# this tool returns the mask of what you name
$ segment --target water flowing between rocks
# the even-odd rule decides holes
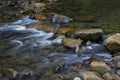
[[[104,46],[102,42],[98,43],[93,43],[89,45],[83,46],[81,48],[79,53],[78,51],[77,55],[73,50],[69,49],[70,50],[64,50],[66,49],[62,48],[62,40],[63,36],[55,37],[54,39],[54,33],[47,32],[41,31],[43,30],[38,30],[34,28],[27,28],[26,25],[38,22],[38,21],[33,19],[29,19],[29,16],[27,16],[23,19],[25,20],[18,20],[14,22],[8,23],[1,25],[0,30],[0,64],[1,68],[4,67],[8,67],[13,68],[18,71],[19,71],[20,74],[31,73],[32,75],[36,75],[42,73],[41,77],[42,76],[44,80],[46,73],[45,73],[46,71],[51,72],[49,71],[53,70],[53,74],[56,73],[63,72],[67,72],[71,73],[72,72],[69,68],[72,66],[74,66],[80,64],[82,67],[82,69],[87,69],[89,61],[93,59],[99,59],[109,63],[110,62],[112,61],[111,54],[107,51],[106,51]],[[107,35],[104,35],[104,39],[108,37]],[[20,79],[23,80],[31,80],[29,79]],[[39,80],[42,80],[42,78],[40,77],[41,79]],[[111,65],[109,66],[112,66],[112,62]]]

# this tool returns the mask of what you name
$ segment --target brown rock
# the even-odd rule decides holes
[[[102,61],[98,61],[96,60],[95,62],[95,60],[91,62],[90,65],[91,70],[102,74],[106,72],[111,71],[111,69],[106,63]]]
[[[83,41],[80,39],[75,39],[67,38],[63,38],[62,43],[65,44],[63,45],[71,48],[75,48],[75,52],[77,53],[80,49],[80,47]]]
[[[120,80],[120,78],[117,74],[113,73],[108,73],[108,72],[102,75],[104,76],[101,76],[105,79],[103,80]]]
[[[99,75],[97,73],[90,71],[81,71],[79,75],[81,79],[82,80],[104,80],[102,79],[101,79]]]
[[[11,68],[4,68],[3,71],[3,73],[12,78],[14,78],[18,73],[18,72]]]
[[[57,33],[62,34],[66,33],[70,31],[73,31],[74,29],[75,28],[67,27],[62,27],[64,28],[60,27],[57,32]]]
[[[110,51],[119,51],[120,49],[120,33],[115,33],[117,34],[112,35],[105,40],[104,43],[106,48]]]
[[[48,32],[52,32],[56,33],[59,26],[59,25],[53,23],[47,22],[36,22],[38,23],[34,23],[26,26],[29,28],[35,28],[39,30],[43,30]]]

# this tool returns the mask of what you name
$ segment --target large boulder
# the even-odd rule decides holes
[[[83,41],[81,39],[77,39],[67,38],[63,38],[62,42],[64,46],[72,48],[76,48],[75,49],[76,54],[78,52]]]
[[[117,34],[114,34],[108,37],[104,42],[105,46],[108,50],[112,52],[113,51],[119,51],[120,49],[120,33],[115,33]]]
[[[68,32],[66,35],[68,37],[79,38],[85,41],[93,41],[97,42],[101,40],[102,40],[103,34],[103,30],[101,29],[76,29],[76,30]]]

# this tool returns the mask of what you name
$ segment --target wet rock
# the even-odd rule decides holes
[[[91,70],[102,74],[106,72],[111,71],[111,69],[106,63],[102,61],[98,61],[96,60],[95,62],[95,60],[91,62],[90,65]]]
[[[80,64],[76,64],[78,65],[72,65],[68,67],[69,70],[74,71],[80,70],[82,67],[82,65]]]
[[[67,27],[60,27],[57,32],[59,34],[64,34],[70,31],[73,31],[74,29],[75,28]]]
[[[74,78],[74,74],[72,72],[70,73],[65,73],[59,74],[58,78],[59,76],[59,79],[58,80],[60,79],[61,80],[70,80]],[[52,80],[57,80],[57,79],[52,78],[54,79]]]
[[[104,76],[102,76],[104,80],[120,80],[120,78],[117,74],[113,73],[108,73],[108,72],[104,74],[102,75]]]
[[[79,77],[75,77],[73,80],[81,80]]]
[[[19,65],[27,65],[31,64],[31,61],[26,59],[23,59],[18,61]]]
[[[117,75],[119,75],[120,77],[120,70],[118,70],[116,71]]]
[[[3,71],[3,73],[10,77],[10,78],[14,78],[18,73],[17,71],[11,68],[4,68]]]
[[[79,38],[85,41],[89,41],[87,40],[91,41],[95,41],[97,42],[101,40],[102,40],[103,33],[102,29],[77,29],[74,31],[69,32],[65,35],[68,37]]]
[[[56,14],[52,17],[52,21],[53,23],[64,24],[69,22],[73,20],[72,19],[66,16]]]
[[[115,56],[114,54],[113,60],[115,61],[119,61],[120,59],[120,54],[116,54]]]
[[[35,19],[41,21],[46,20],[45,16],[41,13],[36,13],[38,14],[31,14],[30,17],[31,19]]]
[[[114,62],[115,64],[115,68],[120,68],[120,61],[116,61]]]
[[[45,9],[46,4],[42,3],[34,3],[34,11],[35,13],[39,13],[43,10]]]
[[[108,37],[104,42],[106,48],[110,51],[119,51],[120,49],[120,33],[115,33],[117,34],[114,34]]]
[[[62,42],[64,46],[72,48],[76,48],[75,49],[76,54],[80,49],[80,47],[83,41],[81,39],[77,39],[67,38],[63,38]]]
[[[81,71],[79,74],[79,75],[81,79],[82,80],[102,80],[98,74],[94,72],[90,71]]]
[[[48,32],[52,32],[56,33],[59,26],[59,25],[47,22],[36,22],[38,23],[34,23],[27,26],[29,28],[35,28],[39,30],[43,30]]]

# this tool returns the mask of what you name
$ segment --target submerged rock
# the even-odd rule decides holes
[[[105,46],[108,50],[112,52],[113,51],[120,51],[120,33],[115,33],[117,34],[114,34],[107,38],[104,42]]]
[[[81,71],[79,77],[80,75],[81,80],[102,80],[98,74],[94,72],[90,71]]]
[[[92,71],[95,71],[102,74],[106,72],[111,71],[111,69],[106,63],[102,61],[96,61],[98,60],[94,61],[96,60],[92,61],[90,64],[90,67]]]
[[[95,21],[95,17],[91,16],[77,16],[76,15],[75,20],[85,22],[91,22]]]
[[[76,54],[80,49],[80,47],[83,41],[80,39],[75,39],[67,38],[63,38],[62,42],[64,45],[64,46],[72,48],[76,48],[75,49]]]
[[[76,29],[75,31],[71,31],[66,34],[67,37],[80,38],[85,41],[96,41],[96,42],[100,40],[102,40],[103,34],[103,33],[102,29]]]

